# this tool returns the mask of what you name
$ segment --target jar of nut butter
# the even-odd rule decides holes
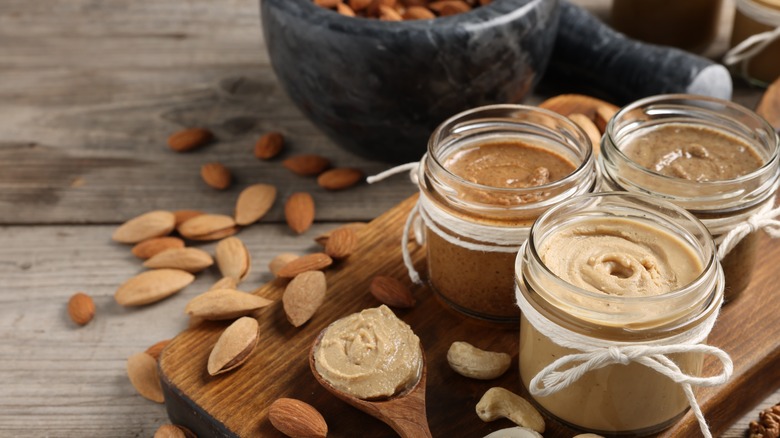
[[[757,257],[758,232],[755,228],[756,219],[771,212],[780,176],[780,158],[778,154],[778,137],[770,125],[755,113],[737,104],[719,99],[688,95],[661,95],[640,100],[621,109],[608,124],[602,143],[599,162],[607,189],[642,193],[668,200],[692,213],[704,223],[721,248],[720,255],[726,280],[725,299],[730,300],[740,295],[748,286]],[[741,236],[734,236],[733,231],[740,231]]]
[[[724,64],[739,64],[738,71],[746,78],[760,84],[769,84],[780,78],[780,0],[736,0],[736,7],[731,38],[731,49],[724,58]]]
[[[719,312],[723,296],[723,275],[710,234],[701,222],[680,207],[648,196],[614,192],[585,195],[565,201],[547,211],[534,223],[528,240],[517,256],[515,268],[516,294],[521,313],[519,352],[520,379],[540,408],[570,427],[600,434],[640,436],[655,433],[671,425],[691,407],[701,416],[692,386],[711,386],[725,383],[734,367],[727,353],[705,344]],[[708,354],[721,361],[721,369],[702,376],[704,359]],[[701,417],[702,431],[707,424]]]
[[[449,306],[470,316],[495,322],[517,323],[520,315],[514,300],[513,270],[515,254],[527,237],[531,224],[546,209],[571,196],[591,192],[598,186],[595,161],[587,135],[575,124],[568,119],[550,111],[522,105],[494,105],[474,109],[458,114],[442,123],[431,136],[427,152],[419,166],[418,181],[420,189],[418,211],[424,222],[429,283],[439,298]]]

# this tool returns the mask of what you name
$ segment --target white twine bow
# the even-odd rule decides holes
[[[750,36],[728,51],[724,56],[723,63],[729,66],[741,63],[741,72],[743,76],[748,77],[749,75],[747,71],[748,61],[758,54],[775,41],[780,39],[780,26],[775,29]]]
[[[744,238],[755,231],[762,229],[772,238],[780,238],[780,220],[776,220],[780,213],[780,207],[773,209],[768,209],[760,211],[735,227],[719,239],[717,254],[718,259],[721,260]]]

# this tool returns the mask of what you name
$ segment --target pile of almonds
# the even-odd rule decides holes
[[[453,15],[467,12],[476,7],[489,4],[493,0],[437,0],[433,1],[423,0],[313,0],[315,4],[328,9],[332,9],[345,16],[371,18],[389,21],[432,19],[439,17]]]

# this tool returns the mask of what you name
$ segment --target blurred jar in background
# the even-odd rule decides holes
[[[736,0],[736,10],[731,41],[731,49],[724,58],[724,63],[728,65],[737,65],[737,71],[749,80],[767,85],[780,77],[780,0]]]
[[[714,40],[717,34],[721,8],[722,0],[613,0],[611,12],[611,24],[617,30],[633,38],[656,44],[672,46],[696,53],[703,53]]]

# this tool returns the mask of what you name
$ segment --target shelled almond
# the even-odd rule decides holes
[[[187,128],[179,131],[171,135],[168,139],[168,145],[173,151],[180,152],[186,152],[199,147],[207,143],[213,138],[213,134],[208,129],[202,128]]]
[[[314,4],[324,8],[336,10],[340,14],[351,17],[358,16],[366,18],[374,18],[387,21],[426,19],[431,19],[441,16],[446,16],[468,12],[475,7],[488,5],[492,0],[439,0],[433,1],[425,0],[313,0]]]
[[[303,192],[292,193],[287,200],[284,207],[286,221],[290,229],[296,233],[301,234],[307,231],[313,223],[315,215],[315,206],[313,198],[309,193]]]
[[[228,168],[222,164],[217,162],[212,162],[202,165],[200,173],[204,182],[211,187],[218,190],[225,190],[232,184],[232,175]]]
[[[269,408],[268,415],[269,420],[274,427],[284,434],[290,437],[325,438],[328,432],[327,424],[322,416],[314,407],[300,400],[288,398],[281,398],[274,401]]]
[[[343,259],[349,257],[356,249],[358,245],[358,240],[356,232],[350,228],[340,228],[333,231],[330,235],[324,250],[327,255],[334,259]]]
[[[207,320],[217,320],[234,319],[243,316],[250,315],[253,311],[267,306],[273,303],[273,301],[248,293],[230,289],[219,289],[215,290],[210,290],[192,299],[185,307],[185,313],[191,316],[201,318]]]
[[[396,308],[410,308],[414,306],[415,300],[409,288],[393,277],[378,275],[373,278],[370,284],[369,289],[370,293],[381,303]]]
[[[174,214],[168,211],[158,210],[142,214],[129,220],[118,227],[111,236],[113,240],[121,243],[134,244],[141,242],[148,239],[164,236],[170,233],[175,228],[175,218]]]
[[[255,145],[254,154],[256,158],[264,160],[269,160],[274,158],[280,154],[284,146],[284,138],[281,133],[273,131],[275,132],[268,132],[259,138]],[[331,5],[326,7],[332,7]]]
[[[170,248],[155,255],[144,262],[142,266],[153,269],[160,269],[164,268],[177,269],[193,273],[197,273],[205,269],[214,264],[213,258],[206,252],[197,248],[183,248]]]
[[[282,162],[282,165],[289,170],[294,173],[301,176],[315,176],[326,170],[331,165],[330,160],[322,156],[314,154],[299,154],[286,159]]]
[[[127,374],[130,381],[133,386],[140,395],[149,400],[159,403],[164,403],[164,398],[158,374],[158,368],[156,359],[145,352],[141,352],[130,356],[127,361]]]
[[[159,360],[160,355],[165,347],[170,343],[170,339],[159,341],[151,346],[144,351],[151,356],[156,360]]]
[[[293,326],[298,327],[307,322],[314,314],[324,301],[327,286],[324,273],[317,271],[308,271],[296,275],[291,282],[287,285],[282,298],[283,307],[289,321]]]
[[[174,269],[157,269],[144,272],[128,280],[120,286],[115,293],[114,297],[118,304],[125,306],[139,306],[154,303],[176,293],[194,281],[194,276],[190,273],[182,270]]]
[[[176,228],[179,234],[188,239],[195,240],[217,240],[234,234],[237,230],[235,221],[231,216],[216,214],[202,214],[185,221]]]
[[[346,189],[355,185],[364,179],[363,172],[357,169],[351,168],[336,168],[325,171],[317,177],[317,182],[320,187],[333,191]]]
[[[261,219],[270,210],[273,205],[277,195],[277,190],[275,186],[267,184],[255,184],[246,188],[240,193],[236,203],[235,212],[235,222],[239,225],[244,226],[249,225]]]
[[[251,266],[251,257],[249,252],[244,243],[239,239],[235,237],[228,237],[217,244],[215,251],[218,266],[223,277],[228,277],[234,279],[238,284],[249,274]]]
[[[299,274],[308,271],[320,270],[330,266],[333,262],[332,258],[326,254],[322,253],[314,253],[312,254],[304,255],[288,262],[276,272],[277,277],[286,278],[293,278]]]
[[[93,299],[88,295],[82,292],[79,292],[71,296],[67,307],[68,313],[72,321],[77,324],[82,326],[87,324],[93,319],[95,312],[95,305]]]
[[[167,236],[163,237],[158,237],[145,240],[137,244],[131,249],[131,253],[140,259],[146,260],[165,250],[177,248],[184,248],[185,245],[183,240],[177,237]]]

